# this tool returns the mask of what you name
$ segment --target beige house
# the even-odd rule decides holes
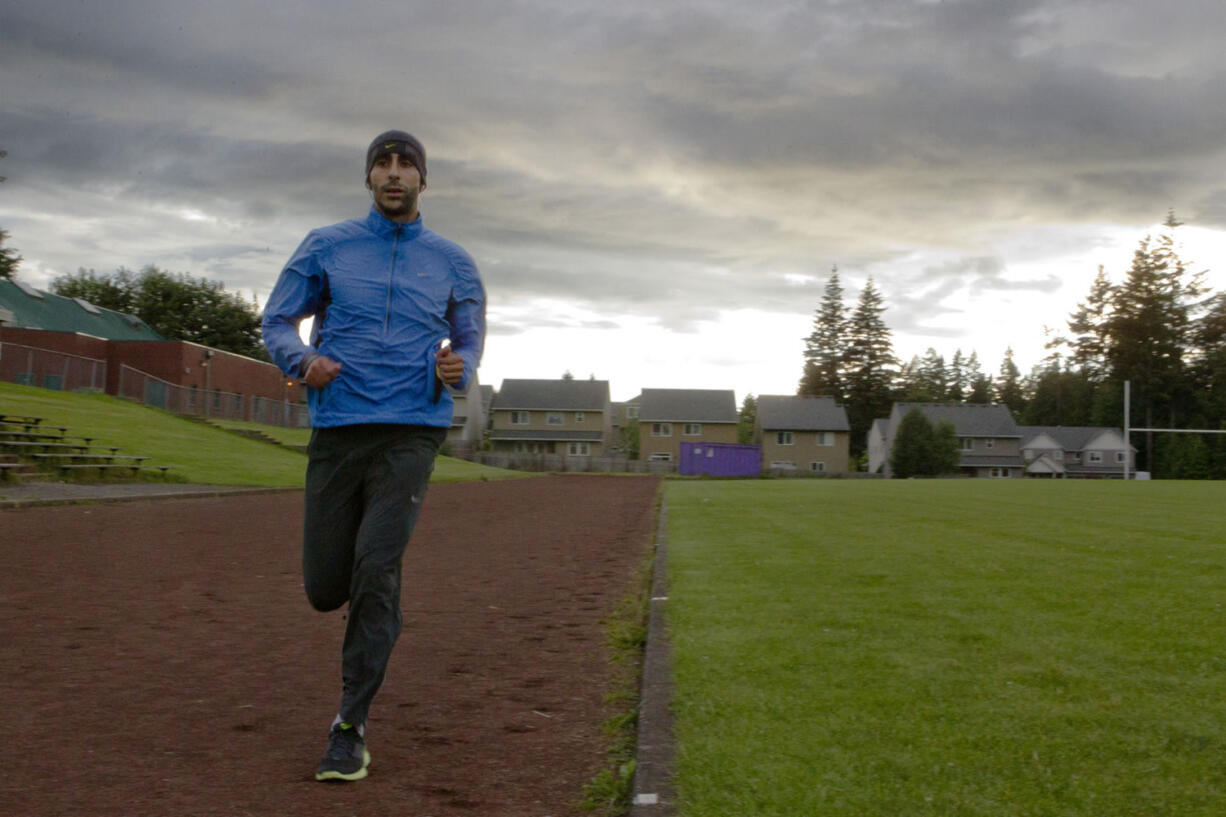
[[[491,403],[492,420],[489,439],[494,452],[528,454],[553,454],[571,457],[597,457],[606,455],[611,438],[611,407],[608,381],[562,379],[558,380],[504,380]]]
[[[1019,478],[1024,476],[1024,465],[1020,448],[1022,434],[1007,406],[999,404],[979,404],[895,403],[885,427],[885,457],[882,467],[886,476],[893,476],[890,460],[896,432],[904,416],[914,408],[918,408],[934,427],[943,422],[951,424],[959,441],[961,452],[959,470],[965,476],[988,478]]]
[[[850,426],[845,410],[830,397],[808,396],[782,396],[764,395],[758,397],[754,439],[762,451],[762,470],[768,472],[843,475],[849,471]]]
[[[724,443],[737,444],[738,415],[734,392],[730,390],[644,389],[638,400],[639,459],[679,463],[682,442]]]

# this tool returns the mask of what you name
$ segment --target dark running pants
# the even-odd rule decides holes
[[[400,590],[402,557],[421,508],[436,456],[447,430],[422,426],[371,424],[313,430],[309,444],[304,521],[303,572],[305,590],[311,605],[322,612],[337,609],[348,601],[349,609],[342,653],[343,693],[338,715],[343,722],[365,725],[372,700],[385,677],[386,667],[402,625]]]

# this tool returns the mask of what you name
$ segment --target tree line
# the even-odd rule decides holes
[[[122,267],[112,273],[99,274],[92,270],[79,269],[76,273],[59,276],[52,281],[51,289],[55,294],[84,299],[100,307],[135,315],[167,340],[191,342],[265,361],[270,360],[260,337],[261,313],[254,296],[249,300],[226,290],[223,283],[193,277],[185,273],[170,273],[151,265],[137,273]]]
[[[100,307],[134,315],[168,340],[192,342],[265,361],[270,359],[261,339],[261,311],[253,293],[250,301],[226,290],[221,282],[195,278],[185,273],[173,274],[149,264],[137,274],[123,267],[110,274],[83,269],[53,279],[50,289],[54,294],[83,299]],[[21,258],[15,249],[2,246],[9,234],[0,228],[0,278],[14,280]]]
[[[1023,376],[1008,349],[994,376],[985,375],[974,351],[965,356],[959,348],[949,360],[933,349],[902,363],[894,356],[883,297],[870,277],[853,308],[847,308],[837,267],[832,269],[805,345],[798,395],[830,395],[845,407],[851,428],[852,457],[863,457],[872,420],[887,417],[894,402],[955,402],[1007,404],[1019,425],[1124,427],[1123,383],[1130,380],[1132,427],[1221,429],[1226,418],[1226,293],[1214,293],[1204,284],[1204,271],[1194,271],[1178,254],[1176,236],[1180,222],[1169,212],[1161,234],[1141,239],[1124,279],[1116,284],[1101,266],[1086,296],[1064,322],[1068,331],[1047,332],[1045,359]],[[1226,435],[1148,434],[1132,438],[1138,449],[1138,468],[1168,478],[1226,478]]]

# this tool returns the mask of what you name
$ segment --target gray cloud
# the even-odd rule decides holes
[[[1026,231],[1055,224],[1086,228],[1059,238],[1070,249],[1105,224],[1142,227],[1174,207],[1191,223],[1226,228],[1222,134],[1226,129],[1226,60],[1217,41],[1226,19],[1222,4],[1180,0],[1165,5],[1087,0],[994,0],[734,3],[724,0],[595,2],[351,3],[342,9],[316,2],[198,3],[121,0],[98,5],[19,0],[0,8],[0,146],[6,149],[0,220],[32,267],[48,274],[89,266],[156,264],[224,278],[231,288],[267,292],[282,261],[308,228],[361,214],[369,204],[358,173],[367,138],[388,126],[408,126],[428,145],[431,183],[423,204],[428,224],[478,256],[493,296],[509,305],[549,298],[574,304],[612,327],[625,314],[691,333],[714,313],[744,308],[790,314],[811,312],[832,263],[856,277],[871,271],[891,305],[888,320],[901,331],[951,332],[940,320],[966,314],[966,300],[1060,289],[1054,273],[1009,273],[1019,260],[999,249]]]

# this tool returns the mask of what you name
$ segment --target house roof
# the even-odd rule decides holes
[[[0,310],[5,310],[4,323],[18,328],[80,333],[111,340],[162,341],[163,337],[138,318],[128,314],[100,307],[86,301],[39,290],[23,282],[0,279]]]
[[[757,419],[763,430],[821,431],[850,431],[846,411],[829,396],[788,396],[762,395],[757,398]]]
[[[493,399],[492,408],[497,410],[520,409],[525,410],[604,411],[609,405],[609,382],[602,380],[547,380],[507,379],[502,381],[501,387]]]
[[[1113,433],[1122,440],[1123,435],[1120,429],[1107,427],[1075,427],[1053,426],[1019,426],[1022,436],[1022,448],[1028,447],[1031,442],[1041,435],[1046,434],[1059,444],[1064,451],[1082,451],[1092,442],[1103,434]]]
[[[649,422],[686,422],[737,423],[739,419],[733,390],[661,389],[642,389],[638,420]]]
[[[959,437],[1001,437],[1019,438],[1021,433],[1007,406],[999,404],[895,403],[891,415],[891,428],[896,431],[897,425],[912,408],[919,408],[926,418],[934,425],[944,422],[951,423]]]

